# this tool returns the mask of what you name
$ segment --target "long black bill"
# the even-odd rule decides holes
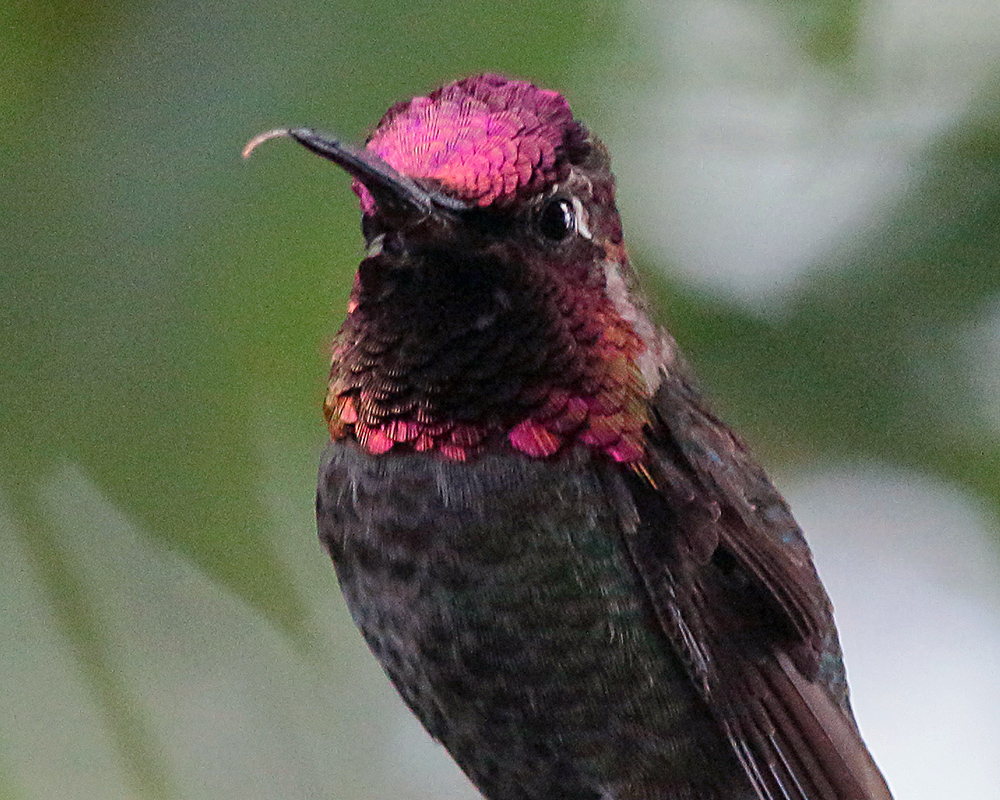
[[[322,135],[308,128],[279,128],[259,134],[248,142],[242,154],[245,159],[263,142],[277,137],[290,137],[311,151],[337,164],[366,187],[381,211],[419,219],[444,212],[459,213],[470,208],[462,201],[439,192],[423,188],[413,180],[395,169],[379,156],[366,148],[353,146]]]

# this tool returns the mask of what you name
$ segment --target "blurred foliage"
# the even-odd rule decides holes
[[[178,553],[293,638],[304,640],[309,612],[274,531],[273,509],[261,488],[269,466],[260,433],[278,407],[303,452],[319,452],[323,437],[319,407],[327,365],[322,345],[335,329],[360,252],[356,205],[345,177],[277,145],[249,166],[239,162],[239,148],[250,135],[277,124],[314,124],[358,139],[392,102],[457,76],[485,69],[507,71],[555,87],[577,87],[581,76],[635,73],[646,57],[630,38],[622,8],[612,0],[575,4],[498,1],[469,4],[371,2],[264,4],[99,4],[16,0],[0,9],[3,26],[0,226],[2,315],[0,499],[50,613],[65,638],[140,797],[171,797],[171,765],[164,762],[138,689],[123,679],[106,635],[101,586],[79,564],[39,494],[70,463],[80,470],[140,529],[156,551]],[[661,301],[677,334],[731,417],[777,458],[800,460],[819,454],[888,460],[937,473],[1000,506],[1000,448],[996,432],[969,409],[963,333],[987,315],[1000,282],[1000,90],[989,86],[921,161],[920,178],[864,235],[816,264],[774,318],[755,316],[658,275]],[[861,4],[840,0],[764,4],[817,66],[840,68],[856,53]],[[8,786],[0,773],[0,797],[29,796]],[[307,499],[313,475],[303,473],[298,491]],[[584,113],[600,104],[580,97]]]
[[[774,9],[783,19],[794,41],[813,59],[819,64],[835,67],[849,65],[856,54],[864,6],[857,0],[778,0],[774,4]]]
[[[783,301],[774,319],[763,319],[720,305],[661,278],[662,302],[698,368],[719,395],[728,399],[738,428],[756,429],[763,444],[792,461],[822,455],[842,459],[882,460],[919,471],[931,471],[988,501],[996,512],[1000,511],[1000,434],[982,408],[976,373],[987,366],[976,362],[967,342],[978,326],[990,324],[1000,290],[1000,82],[983,89],[969,112],[924,153],[911,187],[882,218],[814,266]],[[733,354],[738,354],[739,369],[732,369]]]

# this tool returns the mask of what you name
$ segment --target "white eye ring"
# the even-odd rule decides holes
[[[593,240],[593,234],[587,224],[587,216],[586,211],[581,201],[576,196],[572,196],[571,200],[573,207],[576,225],[576,232],[583,238],[589,240]]]

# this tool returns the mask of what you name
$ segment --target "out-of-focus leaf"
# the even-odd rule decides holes
[[[110,655],[110,649],[89,594],[90,588],[81,581],[81,574],[39,510],[32,498],[16,494],[3,497],[22,524],[18,528],[24,551],[28,556],[36,578],[50,600],[53,616],[75,655],[85,682],[92,693],[130,778],[140,796],[162,800],[172,796],[167,767],[157,749],[142,707],[126,686]]]
[[[791,32],[793,41],[797,42],[808,55],[820,64],[836,66],[845,66],[856,53],[861,26],[861,19],[865,6],[858,0],[780,0],[768,3],[783,19]]]

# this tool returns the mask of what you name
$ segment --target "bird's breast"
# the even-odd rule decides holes
[[[516,454],[486,456],[464,465],[423,453],[377,458],[345,442],[329,446],[321,470],[317,506],[321,538],[332,555],[351,614],[396,687],[433,736],[441,741],[488,798],[629,798],[736,797],[692,784],[719,779],[739,769],[708,711],[694,691],[679,661],[652,622],[645,595],[622,546],[619,514],[605,498],[598,465],[582,450],[555,461],[532,460]]]

